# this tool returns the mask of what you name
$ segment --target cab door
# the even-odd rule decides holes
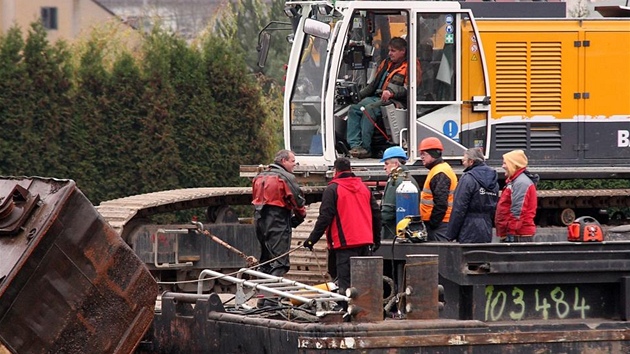
[[[488,96],[488,84],[485,74],[480,46],[476,42],[475,31],[471,21],[466,20],[471,14],[456,12],[433,12],[417,11],[414,16],[416,25],[411,52],[416,55],[416,71],[417,81],[410,85],[415,104],[410,106],[410,113],[414,122],[410,140],[414,143],[411,149],[413,159],[419,159],[418,143],[426,137],[438,137],[444,145],[443,157],[453,159],[461,157],[468,147],[485,147],[487,119],[489,105],[478,104],[473,108],[473,99],[481,101]]]

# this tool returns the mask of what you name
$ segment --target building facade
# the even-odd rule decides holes
[[[41,20],[48,33],[48,40],[53,41],[59,39],[72,40],[95,25],[116,19],[116,15],[96,0],[0,0],[0,30],[4,33],[16,23],[25,33],[33,22]]]

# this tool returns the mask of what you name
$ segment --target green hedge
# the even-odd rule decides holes
[[[135,52],[120,51],[113,58],[100,38],[91,40],[79,50],[60,42],[50,44],[42,27],[34,23],[25,37],[18,28],[13,28],[0,37],[0,175],[46,176],[73,179],[93,203],[129,195],[175,188],[246,185],[250,182],[239,177],[238,165],[267,163],[281,144],[278,134],[279,116],[272,110],[280,105],[281,95],[276,92],[262,92],[258,80],[248,69],[234,42],[214,36],[207,37],[199,46],[192,46],[167,33],[156,31],[145,38],[141,47]]]

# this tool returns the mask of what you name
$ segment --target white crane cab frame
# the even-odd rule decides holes
[[[355,166],[379,165],[383,150],[390,146],[399,145],[408,152],[409,164],[420,163],[418,145],[421,140],[430,136],[439,137],[445,148],[442,156],[447,160],[460,159],[467,147],[480,147],[486,152],[489,145],[488,123],[490,108],[490,94],[489,81],[482,47],[472,13],[454,2],[392,1],[385,2],[367,1],[339,2],[317,1],[287,2],[286,14],[299,17],[288,64],[284,104],[284,131],[285,147],[295,152],[301,164],[330,167],[337,157],[348,154],[347,130],[348,116],[363,97],[359,94],[375,77],[380,62],[388,57],[388,44],[392,38],[399,37],[407,41],[408,76],[405,85],[407,92],[406,99],[386,102],[381,108],[381,117],[363,113],[362,119],[373,126],[371,154],[352,160]]]

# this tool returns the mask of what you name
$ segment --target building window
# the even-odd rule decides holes
[[[42,23],[45,29],[51,30],[55,30],[58,29],[57,12],[57,8],[55,7],[42,7],[41,10],[41,17]]]

